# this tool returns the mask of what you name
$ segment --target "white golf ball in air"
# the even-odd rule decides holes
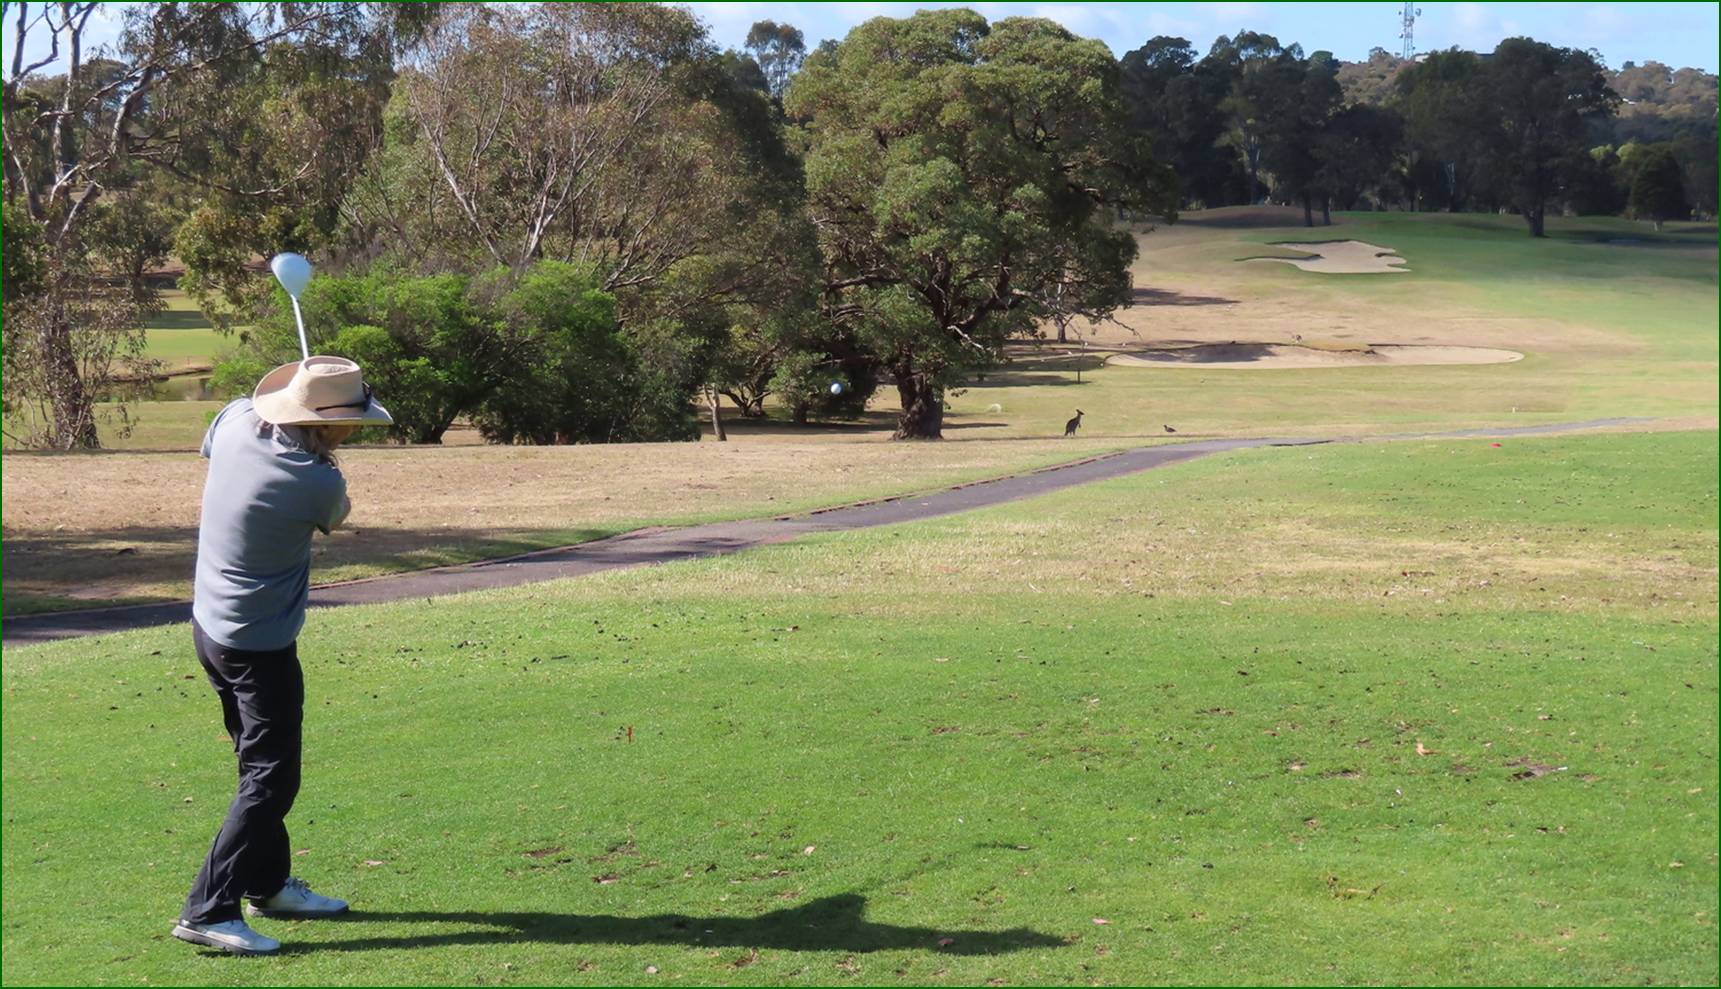
[[[839,381],[832,381],[829,387],[830,394],[834,396],[840,395],[844,390],[843,384]]]

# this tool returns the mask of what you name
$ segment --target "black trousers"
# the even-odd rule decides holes
[[[241,918],[241,897],[268,897],[279,891],[290,876],[291,846],[284,822],[300,787],[303,680],[295,643],[276,651],[233,650],[210,640],[194,621],[193,634],[197,654],[221,702],[226,727],[238,759],[239,780],[237,792],[190,893],[181,920],[209,925]]]

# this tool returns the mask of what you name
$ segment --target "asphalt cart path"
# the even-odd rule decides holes
[[[315,608],[391,602],[527,584],[611,570],[735,553],[752,547],[792,540],[808,534],[859,529],[920,520],[981,508],[1178,463],[1213,453],[1254,447],[1300,446],[1359,441],[1357,437],[1218,439],[1147,446],[989,480],[968,483],[933,492],[851,504],[795,515],[638,530],[594,541],[497,559],[312,587],[309,604]],[[190,621],[191,602],[168,603],[56,612],[5,619],[0,637],[7,647]],[[1642,419],[1608,419],[1540,426],[1371,437],[1367,440],[1501,437],[1615,427],[1647,421]]]

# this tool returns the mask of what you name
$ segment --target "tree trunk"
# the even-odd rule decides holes
[[[1304,214],[1305,227],[1310,227],[1314,226],[1312,212],[1312,197],[1311,193],[1304,191],[1301,196]]]
[[[1332,226],[1331,215],[1331,199],[1330,194],[1324,194],[1322,201],[1323,226]]]
[[[412,437],[412,442],[422,444],[442,445],[447,430],[452,426],[454,417],[450,416],[419,431],[419,435]]]
[[[1522,211],[1530,230],[1530,235],[1534,238],[1540,238],[1545,236],[1545,206],[1539,203],[1533,207]]]
[[[714,433],[716,440],[721,442],[728,440],[722,418],[720,398],[718,392],[714,390],[707,390],[707,396]]]
[[[65,450],[82,449],[98,449],[100,445],[95,426],[93,401],[80,374],[72,343],[72,330],[65,309],[61,306],[49,322],[41,340],[42,356],[48,372],[50,409],[53,420],[52,447]]]
[[[925,374],[897,372],[895,376],[901,405],[897,429],[892,439],[942,439],[943,405],[936,388]]]

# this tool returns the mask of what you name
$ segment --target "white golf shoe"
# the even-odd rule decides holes
[[[238,955],[262,955],[277,952],[282,944],[278,941],[254,931],[241,918],[214,924],[196,924],[180,920],[171,931],[174,937],[192,943],[219,949]]]
[[[290,877],[280,891],[269,898],[248,900],[245,908],[247,915],[277,918],[300,919],[326,917],[337,915],[348,911],[347,901],[322,896],[313,892],[303,880]]]

